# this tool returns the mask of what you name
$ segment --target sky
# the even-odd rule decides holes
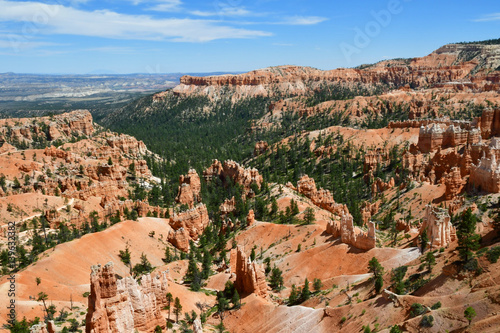
[[[325,70],[341,67],[352,67],[391,58],[423,57],[446,43],[500,38],[500,2],[496,0],[341,0],[320,1],[316,0],[125,0],[53,0],[7,1],[0,0],[0,72],[64,74],[114,73],[119,74],[135,73],[240,72],[278,65],[292,65],[309,66]]]

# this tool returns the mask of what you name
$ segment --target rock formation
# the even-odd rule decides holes
[[[489,193],[500,193],[500,166],[497,162],[495,153],[494,155],[493,153],[491,158],[487,158],[483,157],[479,162],[478,166],[473,166],[471,171],[470,180],[471,185],[481,190],[485,191]]]
[[[385,166],[389,161],[390,163],[389,157],[389,153],[386,151],[370,151],[372,152],[367,152],[364,157],[363,172],[366,173],[371,172],[369,171],[375,172],[379,166]]]
[[[447,200],[452,200],[460,193],[463,188],[464,184],[464,182],[461,176],[460,170],[458,167],[454,167],[445,179],[444,182],[446,187],[445,198]]]
[[[168,288],[166,273],[159,274],[153,277],[149,274],[142,276],[140,284],[132,277],[128,277],[118,280],[114,273],[113,264],[108,262],[103,268],[99,265],[93,266],[90,277],[91,291],[88,301],[88,312],[86,318],[86,333],[132,333],[137,330],[152,332],[157,325],[164,327],[165,322],[160,312],[161,308],[167,304],[166,295]]]
[[[341,204],[337,204],[334,200],[332,195],[329,190],[321,189],[317,190],[316,185],[314,179],[309,177],[308,175],[304,175],[297,183],[297,191],[302,194],[309,198],[314,204],[334,214],[339,215],[349,212],[346,206]]]
[[[436,248],[447,247],[450,243],[456,239],[456,230],[451,223],[451,219],[447,210],[436,207],[432,207],[432,205],[427,205],[423,222],[420,228],[420,234],[427,232],[431,249],[432,248]]]
[[[420,130],[418,142],[418,147],[421,152],[426,153],[437,150],[439,148],[443,148],[456,147],[460,145],[473,144],[479,143],[481,139],[479,130],[475,128],[470,130],[464,129],[458,126],[450,125],[446,128],[437,123],[432,123],[426,127],[422,126]]]
[[[327,225],[326,230],[327,233],[332,235],[335,237],[340,237],[342,242],[363,250],[369,250],[376,247],[376,242],[375,225],[372,221],[368,223],[368,231],[364,232],[357,227],[354,227],[352,214],[351,216],[348,212],[347,214],[342,214],[340,221],[334,220],[330,220]]]
[[[209,218],[207,208],[204,204],[199,204],[191,209],[173,215],[170,219],[169,223],[175,232],[170,233],[168,238],[171,243],[183,251],[187,251],[189,248],[189,240],[197,240],[209,223]]]
[[[55,333],[55,325],[54,321],[48,321],[48,323],[47,324],[42,322],[42,323],[34,325],[30,328],[30,333]]]
[[[246,219],[247,225],[248,227],[252,226],[255,222],[255,218],[254,211],[253,209],[250,209]]]
[[[230,179],[236,184],[241,184],[245,189],[247,195],[251,191],[250,185],[255,184],[260,188],[263,181],[263,177],[259,173],[257,169],[247,169],[242,167],[236,162],[229,160],[225,161],[223,164],[217,160],[214,160],[213,164],[207,169],[203,173],[204,178],[208,182],[214,180],[217,176],[225,186],[226,178]]]
[[[187,176],[181,175],[179,179],[179,183],[178,194],[176,198],[176,201],[181,204],[188,204],[189,208],[193,208],[196,203],[201,202],[201,194],[200,196],[201,186],[200,179],[195,169],[189,169]]]
[[[260,141],[256,143],[255,146],[253,154],[254,156],[258,156],[266,152],[268,148],[268,143],[265,141]]]
[[[236,201],[234,196],[230,199],[225,199],[225,201],[220,205],[219,210],[222,217],[226,217],[229,214],[235,211],[236,211]]]
[[[40,117],[33,120],[28,118],[16,119],[5,119],[0,121],[0,134],[4,137],[7,142],[16,141],[31,144],[35,139],[39,141],[43,138],[47,141],[51,141],[58,140],[64,142],[69,141],[72,137],[81,136],[89,136],[94,133],[94,129],[92,117],[88,110],[77,110],[72,112],[46,117]]]
[[[188,252],[190,247],[189,242],[191,239],[187,230],[181,227],[182,228],[176,229],[178,230],[173,230],[168,234],[167,239],[173,246],[184,252]]]
[[[254,293],[259,296],[264,297],[268,296],[268,290],[263,265],[251,261],[244,252],[242,247],[239,245],[236,249],[232,249],[230,255],[230,267],[231,273],[236,275],[235,286],[241,296]]]

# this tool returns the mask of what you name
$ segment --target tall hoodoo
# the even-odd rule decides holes
[[[451,219],[447,210],[436,207],[432,207],[432,205],[427,205],[422,225],[420,229],[420,234],[427,232],[431,248],[436,248],[447,247],[450,243],[456,239],[456,232],[455,228],[451,223]]]
[[[242,247],[238,246],[236,249],[232,249],[230,255],[230,272],[236,275],[235,286],[240,294],[249,294],[254,293],[259,296],[266,297],[268,293],[264,269],[262,265],[251,261],[244,252]]]

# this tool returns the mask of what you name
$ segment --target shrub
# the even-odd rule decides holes
[[[499,257],[500,257],[500,246],[496,246],[498,247],[493,247],[487,251],[486,256],[490,263],[495,263],[497,262]]]
[[[438,302],[432,305],[431,308],[432,310],[436,310],[440,308],[441,308],[441,303],[439,300]]]
[[[390,333],[402,333],[402,331],[398,325],[393,325],[395,326],[391,327]]]
[[[411,310],[410,315],[411,317],[415,317],[420,315],[424,313],[425,311],[425,309],[421,304],[417,303],[413,303],[411,306]]]
[[[432,315],[424,315],[421,320],[420,325],[423,327],[432,327],[433,325],[434,319]]]
[[[340,323],[343,324],[347,319],[345,316],[341,318]]]

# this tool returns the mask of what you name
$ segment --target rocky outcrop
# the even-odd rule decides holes
[[[230,199],[225,199],[225,201],[220,205],[219,210],[222,217],[226,217],[229,214],[235,211],[236,211],[236,201],[234,196]]]
[[[78,110],[48,117],[41,117],[32,119],[28,118],[6,119],[0,120],[0,133],[7,142],[23,142],[29,145],[35,141],[40,142],[44,140],[50,142],[56,140],[66,142],[74,138],[93,135],[94,129],[92,116],[88,110]]]
[[[180,228],[184,228],[188,231],[189,235],[193,240],[197,240],[199,235],[201,235],[206,227],[207,227],[209,222],[209,218],[207,208],[205,204],[199,204],[193,208],[186,211],[174,214],[170,219],[170,226],[176,230]]]
[[[357,248],[364,250],[369,250],[376,247],[376,243],[375,224],[372,222],[368,222],[368,231],[364,232],[360,229],[358,227],[354,227],[352,215],[348,213],[342,215],[340,221],[336,220],[330,220],[327,225],[326,229],[326,233],[330,234],[335,237],[340,237],[342,243],[348,244]]]
[[[424,153],[435,151],[439,148],[446,148],[469,144],[469,145],[478,143],[481,139],[479,130],[475,128],[468,130],[454,125],[450,125],[446,128],[440,124],[434,123],[426,127],[422,126],[419,133],[418,146],[419,150]]]
[[[444,181],[446,187],[445,198],[447,200],[453,200],[462,190],[465,184],[462,178],[460,170],[458,167],[454,167],[451,171],[446,177]]]
[[[128,135],[120,134],[122,135],[111,136],[106,138],[107,144],[112,148],[116,148],[120,150],[124,154],[128,156],[136,158],[144,156],[148,151],[146,146],[143,142],[136,139]]]
[[[179,179],[179,183],[178,194],[176,198],[176,201],[181,204],[185,204],[189,206],[189,208],[193,208],[196,203],[201,202],[201,197],[200,193],[201,189],[201,183],[198,174],[195,169],[190,169],[187,175],[181,175]]]
[[[389,161],[390,163],[389,155],[388,151],[371,151],[366,153],[364,157],[363,170],[364,173],[367,173],[371,171],[374,172],[376,171],[378,167],[382,167],[386,166]]]
[[[268,147],[268,143],[265,141],[260,141],[256,143],[254,149],[253,156],[257,156],[261,155],[267,151]]]
[[[244,252],[242,247],[238,246],[236,249],[232,249],[230,255],[230,269],[232,274],[235,274],[235,287],[241,295],[255,294],[262,297],[266,297],[268,294],[268,287],[267,287],[263,265],[251,261]]]
[[[309,94],[325,85],[333,85],[346,89],[364,89],[368,95],[377,88],[383,90],[406,87],[418,88],[445,87],[451,90],[494,89],[498,84],[496,75],[486,75],[500,65],[498,59],[498,45],[469,44],[469,45],[451,44],[443,47],[422,58],[405,59],[381,61],[377,64],[355,68],[341,68],[333,70],[324,71],[309,67],[291,66],[280,66],[261,69],[242,74],[209,76],[204,77],[186,76],[181,77],[180,84],[173,89],[171,93],[177,95],[203,95],[212,100],[223,98],[228,91],[230,99],[233,103],[245,98],[260,96],[268,97],[285,94],[299,96]],[[412,117],[422,117],[427,115],[431,102],[416,105]],[[156,94],[158,100],[164,97],[165,93]]]
[[[452,242],[456,239],[456,232],[455,228],[451,223],[451,219],[447,210],[436,207],[432,207],[432,205],[427,205],[423,222],[420,228],[420,234],[426,232],[428,236],[430,247],[435,248],[447,247]]]
[[[30,328],[30,333],[54,333],[56,332],[55,328],[55,324],[54,321],[48,321],[48,323],[42,323],[34,325]]]
[[[203,333],[203,329],[201,321],[198,317],[193,323],[193,333]]]
[[[241,166],[236,162],[228,160],[223,163],[219,162],[218,160],[214,160],[213,164],[207,169],[203,172],[203,176],[208,183],[216,178],[219,178],[225,186],[226,179],[230,179],[233,183],[242,185],[245,189],[247,195],[250,192],[252,184],[256,184],[260,189],[260,187],[263,181],[263,177],[259,173],[257,169],[253,168],[245,168]]]
[[[469,178],[470,184],[476,188],[489,193],[500,193],[500,165],[497,161],[496,154],[492,154],[492,157],[490,158],[483,157],[479,162],[477,166],[473,165],[471,171],[470,180]]]
[[[181,227],[180,229],[170,231],[167,237],[168,242],[169,242],[175,247],[180,250],[184,252],[189,252],[190,246],[189,242],[191,239],[187,230]]]
[[[332,195],[329,190],[325,190],[321,188],[318,190],[316,187],[315,180],[307,175],[304,175],[297,183],[297,191],[302,194],[309,198],[317,206],[337,215],[348,213],[348,210],[346,206],[341,204],[337,204],[334,200]]]
[[[255,218],[254,211],[253,209],[250,209],[247,216],[246,220],[247,224],[248,227],[252,226],[255,222]]]
[[[391,177],[391,179],[387,182],[381,181],[383,180],[379,178],[375,178],[377,179],[372,183],[371,191],[372,189],[372,195],[376,195],[377,193],[381,193],[394,187],[395,185],[395,181],[393,177]]]
[[[479,119],[478,126],[480,128],[482,137],[483,139],[487,139],[493,136],[500,136],[500,107],[494,110],[490,108],[484,111],[483,111],[482,115]]]
[[[133,277],[128,277],[118,280],[111,262],[102,267],[98,265],[93,267],[90,277],[91,291],[88,301],[88,312],[86,318],[86,333],[132,333],[137,330],[152,332],[157,325],[164,327],[165,323],[160,311],[163,306],[167,304],[166,295],[168,288],[166,273],[157,274],[153,277],[149,274],[142,276],[139,284]]]

